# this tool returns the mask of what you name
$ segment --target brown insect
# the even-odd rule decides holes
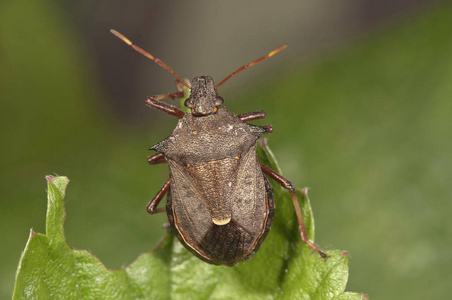
[[[223,99],[216,90],[237,73],[262,61],[285,49],[286,45],[280,46],[267,55],[239,68],[216,85],[210,76],[195,77],[190,84],[185,81],[164,63],[139,47],[117,31],[111,30],[112,33],[134,49],[163,67],[177,78],[178,92],[148,97],[145,105],[178,118],[179,122],[170,136],[149,149],[159,152],[147,159],[150,165],[167,162],[171,176],[147,206],[147,211],[151,214],[165,211],[157,206],[167,193],[166,210],[169,222],[181,243],[194,254],[206,262],[219,265],[223,264],[231,266],[254,255],[265,238],[271,226],[274,213],[273,190],[265,174],[290,191],[298,222],[301,240],[323,257],[328,257],[307,236],[297,196],[291,182],[266,166],[259,163],[256,152],[258,138],[273,131],[271,126],[255,126],[248,122],[266,117],[265,111],[260,111],[237,115],[222,107]],[[185,113],[177,108],[159,101],[166,98],[184,98],[183,85],[190,90],[190,96],[185,101],[185,105],[192,113]]]

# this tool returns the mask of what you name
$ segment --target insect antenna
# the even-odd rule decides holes
[[[279,52],[283,50],[287,47],[287,44],[284,44],[275,49],[265,56],[264,56],[253,61],[237,69],[237,70],[230,74],[228,76],[215,86],[215,90],[216,89],[222,85],[233,76],[240,72],[261,62],[274,55]]]
[[[169,67],[159,59],[155,57],[138,46],[134,45],[129,39],[120,33],[115,30],[111,29],[111,33],[113,34],[135,50],[148,58],[152,60],[160,66],[164,68],[170,72],[172,74],[183,84],[188,88],[190,88],[190,85],[186,82],[177,74]]]

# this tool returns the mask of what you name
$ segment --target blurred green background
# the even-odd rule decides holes
[[[287,43],[291,47],[264,63],[234,77],[220,91],[229,109],[237,113],[263,109],[267,111],[267,119],[257,123],[275,126],[269,142],[285,174],[298,187],[309,186],[316,222],[316,242],[325,249],[342,249],[350,252],[350,276],[347,290],[368,293],[372,299],[447,299],[450,294],[452,227],[449,223],[452,195],[449,185],[452,179],[452,6],[450,2],[432,1],[349,1],[325,2],[289,1],[285,2],[253,1],[243,3],[190,1],[179,5],[157,1],[82,1],[38,2],[15,0],[0,4],[1,197],[0,298],[10,299],[16,268],[30,228],[44,233],[46,202],[44,175],[49,174],[67,175],[71,180],[66,197],[67,218],[66,229],[68,241],[75,248],[88,249],[112,269],[127,265],[141,253],[153,248],[164,232],[165,215],[149,216],[143,208],[168,177],[166,165],[149,167],[146,162],[147,148],[167,136],[175,125],[176,119],[144,107],[144,96],[174,91],[174,77],[139,55],[109,33],[110,28],[116,29],[164,61],[183,77],[211,75],[218,81],[241,65],[263,55],[280,44]]]

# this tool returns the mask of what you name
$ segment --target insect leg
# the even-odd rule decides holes
[[[263,125],[265,126],[260,126],[266,130],[267,131],[263,134],[269,134],[273,132],[273,127],[270,125]]]
[[[266,115],[265,111],[254,111],[256,112],[251,112],[239,115],[238,116],[239,119],[243,122],[248,122],[253,120],[262,119],[266,117]]]
[[[184,96],[184,91],[178,91],[178,92],[162,95],[157,95],[149,97],[147,99],[145,102],[147,106],[155,109],[160,110],[166,113],[176,117],[180,119],[184,117],[185,113],[179,109],[175,107],[162,102],[157,100],[169,98],[173,99],[176,98],[180,98]]]
[[[265,111],[257,111],[255,112],[251,112],[243,114],[237,116],[241,121],[246,123],[255,120],[262,119],[266,117],[266,115]],[[266,129],[266,130],[265,134],[269,134],[273,132],[273,127],[270,125],[266,125],[264,126],[260,126],[262,127]]]
[[[168,191],[170,186],[170,180],[169,178],[155,196],[149,203],[146,207],[148,213],[153,214],[163,212],[165,211],[165,208],[157,208],[158,205]]]
[[[301,210],[295,190],[292,184],[289,180],[277,173],[273,170],[266,166],[261,164],[261,168],[263,172],[280,184],[283,188],[287,189],[291,194],[293,203],[297,217],[301,239],[307,245],[313,250],[317,252],[323,259],[329,257],[323,252],[321,250],[317,245],[310,241],[305,228],[302,215]]]
[[[149,164],[152,165],[156,164],[165,163],[165,157],[163,153],[158,153],[148,157],[148,159],[147,159]]]

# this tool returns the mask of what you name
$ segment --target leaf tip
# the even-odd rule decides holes
[[[342,251],[341,254],[341,256],[345,258],[346,257],[348,257],[348,252],[346,251]]]
[[[363,294],[362,297],[362,299],[369,299],[369,298],[368,294]]]
[[[30,237],[30,239],[34,237],[35,233],[31,227],[30,232],[29,239]]]
[[[53,183],[54,179],[52,176],[48,175],[47,174],[46,179],[49,183]]]
[[[267,140],[268,139],[264,138],[259,141],[261,142],[259,142],[261,147],[263,148],[267,147]]]

